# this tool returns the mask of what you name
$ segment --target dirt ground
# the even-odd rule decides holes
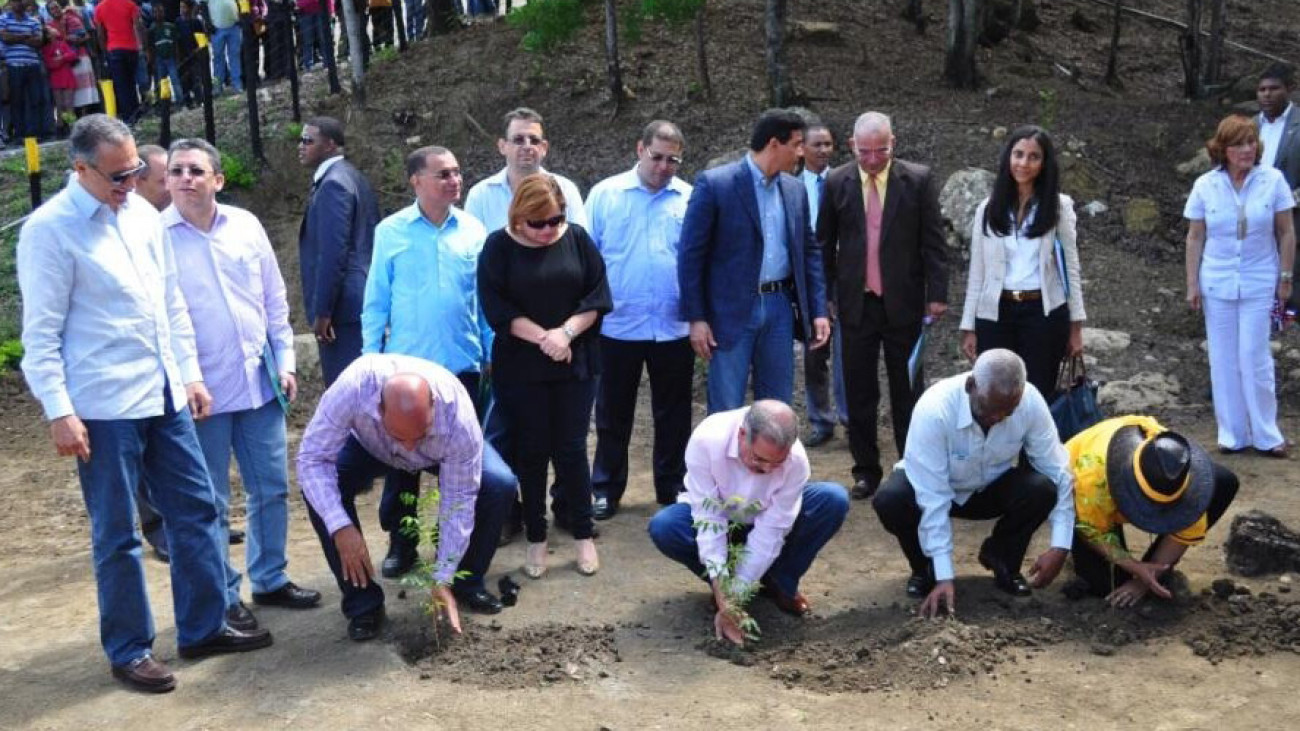
[[[705,587],[655,552],[644,530],[653,506],[645,404],[633,442],[633,478],[620,515],[601,526],[602,571],[590,579],[575,573],[572,541],[556,534],[551,573],[539,582],[522,577],[522,544],[499,550],[488,585],[507,572],[522,585],[519,604],[494,617],[468,615],[465,635],[432,650],[421,595],[386,581],[390,622],[381,642],[348,642],[335,587],[297,497],[291,510],[290,573],[297,583],[325,591],[324,607],[311,611],[259,610],[277,644],[259,653],[193,662],[176,660],[168,570],[146,556],[161,657],[174,664],[181,686],[163,698],[130,694],[111,678],[100,647],[86,516],[71,461],[55,458],[37,408],[18,376],[0,377],[0,724],[6,728],[259,728],[309,724],[322,728],[761,728],[1222,729],[1293,726],[1300,703],[1293,689],[1300,664],[1300,613],[1290,577],[1228,578],[1223,552],[1227,523],[1240,511],[1259,508],[1300,527],[1296,463],[1241,455],[1222,458],[1243,480],[1229,517],[1180,566],[1188,584],[1174,602],[1121,613],[1089,598],[1071,602],[1060,591],[1070,573],[1028,600],[1011,600],[994,591],[974,555],[989,526],[957,522],[958,609],[956,619],[922,622],[902,593],[907,564],[868,506],[854,502],[847,522],[804,579],[814,616],[796,621],[755,600],[763,640],[740,652],[713,643]],[[1077,8],[1104,23],[1101,6],[1057,0],[1043,5],[1044,28],[980,52],[993,92],[952,93],[936,83],[943,15],[931,6],[932,29],[922,38],[896,18],[893,3],[824,0],[815,12],[796,2],[795,18],[840,22],[843,44],[790,43],[795,84],[840,133],[864,107],[882,108],[894,115],[901,156],[934,164],[943,176],[966,165],[992,167],[998,146],[990,131],[1025,121],[1050,122],[1059,140],[1078,140],[1088,190],[1070,191],[1078,201],[1104,200],[1112,212],[1080,221],[1089,324],[1132,334],[1130,348],[1101,357],[1094,370],[1107,381],[1149,370],[1179,377],[1181,397],[1157,416],[1205,443],[1214,443],[1201,319],[1181,304],[1181,204],[1192,179],[1174,174],[1235,99],[1188,104],[1178,100],[1178,66],[1171,32],[1134,22],[1127,26],[1120,64],[1126,88],[1112,92],[1099,83],[1106,34],[1071,32],[1068,17]],[[686,176],[740,145],[764,98],[757,3],[721,2],[712,17],[715,101],[707,104],[693,94],[690,33],[648,24],[643,42],[623,49],[629,85],[638,95],[617,119],[608,118],[595,26],[547,60],[517,52],[518,32],[476,24],[449,46],[425,45],[372,74],[368,106],[358,110],[327,99],[312,109],[349,118],[349,153],[379,186],[387,209],[407,200],[397,167],[411,137],[453,147],[472,182],[498,170],[495,122],[507,108],[528,103],[545,112],[554,147],[547,165],[587,186],[632,164],[631,142],[644,121],[659,115],[680,121],[690,142]],[[240,200],[264,218],[296,296],[295,236],[307,181],[284,140],[272,140],[260,195]],[[1289,58],[1300,59],[1300,42],[1277,28],[1296,28],[1300,15],[1291,0],[1229,1],[1232,38]],[[1293,330],[1278,361],[1283,432],[1300,435],[1300,392]],[[815,478],[849,482],[850,457],[843,435],[811,453]],[[960,370],[950,316],[935,330],[926,370],[936,378]],[[1157,201],[1159,223],[1149,234],[1126,233],[1120,210],[1139,195]],[[372,493],[360,501],[373,556],[385,552]],[[966,266],[955,251],[952,300],[959,303]],[[1232,54],[1232,73],[1250,74],[1261,62]],[[1143,7],[1177,17],[1181,2],[1160,0]],[[311,403],[290,419],[295,444]],[[892,444],[882,413],[881,444]]]

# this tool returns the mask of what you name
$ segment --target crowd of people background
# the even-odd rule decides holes
[[[204,35],[211,47],[212,95],[244,91],[247,73],[257,73],[262,84],[287,78],[291,63],[305,73],[334,60],[336,36],[346,45],[346,34],[339,33],[341,7],[332,0],[252,0],[249,6],[253,47],[249,50],[253,68],[246,67],[244,43],[247,35],[241,21],[238,0],[6,0],[0,11],[0,147],[32,137],[42,141],[66,137],[72,122],[88,113],[105,111],[99,80],[111,81],[118,116],[131,123],[162,97],[161,80],[168,80],[173,103],[190,107],[202,102],[202,69],[197,34]],[[364,38],[363,49],[367,63],[370,52],[394,45],[395,18],[391,0],[352,0]],[[427,31],[425,0],[405,0],[404,28],[407,39],[421,38]],[[496,0],[467,0],[456,7],[467,19],[497,16]],[[299,52],[293,57],[285,33]]]
[[[1151,595],[1169,599],[1172,567],[1229,509],[1239,481],[1194,440],[1143,414],[1123,414],[1062,435],[1049,409],[1061,361],[1082,356],[1086,295],[1072,200],[1063,194],[1052,136],[1032,125],[1013,130],[1005,142],[992,190],[975,215],[959,337],[972,369],[928,383],[912,354],[927,324],[947,315],[950,263],[932,167],[896,158],[893,122],[879,111],[861,113],[849,134],[853,160],[832,169],[835,131],[800,109],[761,113],[741,158],[681,180],[688,140],[671,120],[652,120],[634,143],[635,165],[596,184],[585,199],[572,181],[543,167],[551,144],[538,111],[522,107],[506,113],[497,146],[506,166],[463,193],[464,174],[452,149],[428,145],[406,157],[412,205],[383,216],[368,178],[347,159],[344,125],[325,116],[304,124],[297,150],[312,179],[299,237],[303,308],[317,343],[325,388],[294,459],[309,518],[338,587],[350,639],[373,640],[385,622],[382,578],[400,577],[418,564],[418,534],[409,529],[423,472],[439,480],[438,544],[429,568],[438,617],[459,633],[461,608],[491,615],[503,605],[484,583],[498,546],[525,535],[524,575],[541,580],[552,569],[551,525],[573,536],[573,569],[587,577],[600,572],[597,523],[617,515],[628,485],[628,453],[639,384],[648,373],[653,427],[653,545],[710,587],[717,637],[744,643],[748,602],[758,593],[795,616],[812,609],[798,584],[857,500],[868,501],[911,567],[904,589],[927,618],[956,611],[953,518],[996,522],[977,555],[999,590],[1020,597],[1053,583],[1072,553],[1078,589],[1125,608]],[[216,200],[224,184],[219,151],[202,139],[140,149],[121,120],[91,113],[72,126],[70,182],[22,227],[17,252],[23,303],[23,373],[44,410],[58,454],[75,457],[90,521],[104,648],[114,676],[137,690],[167,692],[176,677],[156,655],[136,521],[170,557],[180,657],[264,649],[273,638],[241,596],[242,573],[229,561],[229,457],[234,454],[248,501],[246,570],[256,606],[315,608],[323,596],[287,576],[289,476],[285,415],[298,390],[285,281],[257,217]],[[1187,303],[1206,315],[1219,452],[1287,458],[1289,444],[1280,432],[1269,334],[1292,295],[1300,142],[1292,70],[1275,65],[1258,79],[1259,115],[1226,117],[1206,145],[1215,167],[1198,179],[1187,201]],[[811,482],[810,451],[832,439],[836,422],[848,429],[852,482]],[[378,512],[389,550],[377,569],[370,556],[355,498],[384,477]],[[877,437],[882,352],[899,461],[886,471]],[[808,439],[794,410],[796,339],[808,352]],[[709,416],[691,429],[691,397],[697,359],[704,362]],[[1140,558],[1127,552],[1124,525],[1158,536]],[[1049,523],[1049,547],[1021,574],[1032,536]],[[585,444],[594,412],[597,446],[591,462]]]

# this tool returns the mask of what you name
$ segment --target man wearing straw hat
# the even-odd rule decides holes
[[[1113,607],[1131,607],[1149,593],[1167,599],[1173,595],[1160,581],[1180,559],[1188,547],[1202,542],[1208,529],[1223,516],[1238,491],[1238,479],[1230,470],[1212,462],[1203,448],[1183,435],[1168,430],[1152,417],[1132,415],[1108,419],[1076,435],[1066,445],[1075,479],[1076,526],[1073,543],[1074,569],[1091,594],[1105,597]],[[1129,555],[1122,530],[1125,523],[1157,536],[1140,560]]]

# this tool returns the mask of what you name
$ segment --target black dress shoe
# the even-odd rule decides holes
[[[227,626],[204,642],[194,645],[179,647],[178,654],[184,659],[196,659],[213,655],[252,651],[273,645],[271,633],[265,629],[257,629],[245,632]]]
[[[816,448],[830,441],[833,437],[834,433],[833,428],[819,428],[815,427],[809,435],[808,439],[803,442],[805,448]]]
[[[231,528],[228,533],[229,545],[236,545],[244,543],[246,536],[245,531]]]
[[[616,515],[618,511],[618,504],[609,500],[607,497],[596,495],[593,500],[593,520],[603,521],[610,519]]]
[[[455,592],[457,603],[465,606],[477,613],[484,614],[496,614],[501,612],[504,606],[502,601],[485,588],[480,588],[471,592]]]
[[[851,490],[851,497],[856,500],[868,500],[872,498],[878,489],[878,484],[867,478],[857,478]]]
[[[397,578],[409,572],[414,566],[418,557],[418,552],[406,539],[395,537],[390,540],[390,546],[387,554],[381,565],[382,576],[386,578]]]
[[[241,601],[235,605],[227,608],[225,616],[227,625],[235,629],[246,632],[258,629],[259,625],[258,621],[249,608]]]
[[[1000,590],[1015,597],[1026,597],[1032,595],[1032,590],[1028,582],[1022,574],[1009,568],[999,559],[994,556],[986,541],[982,546],[978,555],[979,562],[984,568],[993,572],[995,585]]]
[[[384,620],[384,610],[381,608],[349,619],[348,635],[351,640],[359,642],[371,640],[377,637]]]
[[[315,607],[322,597],[320,592],[299,587],[290,580],[276,591],[261,593],[255,592],[251,595],[255,604],[266,606],[276,606],[294,609],[303,609]]]
[[[160,524],[143,531],[145,539],[151,547],[155,557],[160,561],[165,564],[170,562],[170,553],[165,532]]]
[[[928,571],[923,573],[913,573],[908,579],[906,585],[906,593],[909,598],[918,599],[923,599],[928,596],[936,584]]]

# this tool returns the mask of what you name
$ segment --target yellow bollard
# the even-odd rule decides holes
[[[26,157],[27,171],[29,175],[40,173],[40,153],[37,138],[33,137],[25,137],[24,142]]]
[[[117,117],[117,107],[114,90],[111,80],[101,80],[99,83],[102,97],[104,102],[105,113],[112,117]]]
[[[238,6],[240,14],[249,14],[251,11],[250,0],[238,0]]]
[[[169,101],[173,99],[171,82],[169,77],[165,77],[159,80],[159,99]]]

